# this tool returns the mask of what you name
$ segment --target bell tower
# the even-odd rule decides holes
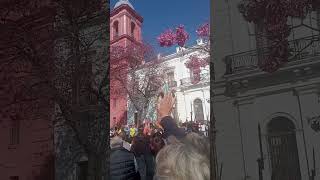
[[[127,0],[119,0],[116,4],[110,15],[110,45],[114,47],[118,46],[127,47],[131,45],[132,43],[137,44],[142,43],[142,39],[141,30],[143,19],[134,9],[131,3]],[[110,128],[118,125],[127,123],[128,101],[126,92],[122,92],[125,88],[127,81],[126,79],[115,79],[111,78],[110,81]],[[122,73],[127,73],[128,66],[124,62],[128,59],[122,59],[124,60],[113,62],[116,64],[111,64],[110,67],[117,67],[110,69],[110,74],[115,74],[119,73],[119,68]],[[123,77],[127,77],[124,74]]]
[[[111,13],[110,18],[110,41],[111,46],[123,46],[125,47],[134,42],[142,42],[141,28],[142,26],[143,18],[135,11],[133,6],[132,5],[129,1],[130,0],[119,0],[115,5],[115,6]]]

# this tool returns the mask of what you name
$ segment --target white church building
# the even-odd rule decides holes
[[[212,87],[215,94],[214,98],[214,112],[216,120],[217,135],[216,139],[218,170],[221,180],[311,180],[320,179],[320,134],[315,131],[311,124],[320,114],[320,54],[319,33],[306,28],[300,28],[294,29],[289,38],[289,46],[292,52],[299,52],[299,54],[293,54],[295,58],[290,57],[290,61],[283,67],[273,73],[262,72],[258,67],[258,59],[256,30],[254,25],[244,20],[237,7],[240,0],[234,1],[215,1],[212,12],[213,38],[213,60],[215,64],[215,81]],[[309,15],[303,22],[319,30],[317,16],[315,12]],[[301,21],[289,17],[287,22],[291,25],[296,25]]]
[[[179,122],[183,123],[187,121],[196,121],[202,124],[208,124],[210,116],[210,82],[209,65],[203,68],[201,66],[200,81],[196,83],[193,83],[193,73],[186,67],[185,63],[189,60],[190,56],[196,56],[200,58],[208,58],[208,53],[195,48],[204,45],[203,41],[199,39],[193,47],[184,49],[186,48],[177,47],[176,52],[168,55],[162,56],[158,54],[158,59],[159,63],[155,66],[161,66],[163,72],[165,84],[167,84],[169,90],[175,92],[176,100],[175,109],[173,113],[174,118]],[[138,70],[143,74],[144,69]],[[130,106],[130,102],[128,102],[128,107]],[[146,119],[154,119],[148,117]]]
[[[209,56],[207,53],[194,49],[185,49],[178,47],[176,49],[176,53],[171,54],[163,57],[159,57],[167,70],[165,71],[170,88],[175,90],[176,100],[177,100],[175,108],[176,108],[175,117],[179,122],[193,121],[197,120],[206,122],[209,121],[210,115],[210,72],[209,65],[201,69],[200,78],[200,82],[196,83],[192,83],[192,72],[187,68],[185,64],[189,59],[190,56],[194,55],[198,57],[205,58]],[[199,39],[196,46],[200,46],[203,42]]]

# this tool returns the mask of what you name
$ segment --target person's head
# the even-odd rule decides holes
[[[184,139],[185,142],[188,143],[193,146],[202,154],[207,154],[205,155],[210,156],[210,145],[209,141],[207,137],[201,136],[199,134],[192,132],[190,133],[188,133]]]
[[[165,145],[165,143],[163,139],[162,140],[162,135],[160,133],[157,133],[153,134],[150,140],[150,147],[153,154],[156,155]]]
[[[202,138],[200,143],[194,141],[200,138],[193,134],[188,136],[181,142],[178,141],[165,146],[158,152],[156,159],[156,176],[155,174],[157,180],[195,180],[193,179],[202,180],[210,180],[210,158],[209,153],[203,153],[207,147],[202,146],[203,140]],[[199,143],[202,145],[198,147]]]
[[[116,136],[112,138],[111,137],[110,143],[110,147],[111,149],[118,148],[123,146],[123,141],[121,137],[117,136]]]
[[[124,132],[125,131],[121,131],[118,135],[121,139],[125,139],[125,135],[126,136]]]
[[[176,136],[171,135],[167,137],[166,140],[167,144],[173,144],[181,142],[175,137]]]

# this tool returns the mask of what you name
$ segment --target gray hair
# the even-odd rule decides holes
[[[200,136],[199,134],[192,132],[193,133],[188,133],[185,138],[184,141],[189,144],[195,147],[199,152],[199,153],[204,154],[209,157],[210,157],[210,142],[208,138],[204,136]]]
[[[210,158],[207,153],[199,153],[204,150],[199,150],[193,142],[194,141],[187,140],[183,143],[179,142],[167,145],[162,149],[159,152],[156,158],[156,168],[155,179],[160,180],[210,180]]]
[[[123,141],[121,137],[117,136],[113,137],[110,141],[110,147],[111,149],[121,147],[123,146]]]

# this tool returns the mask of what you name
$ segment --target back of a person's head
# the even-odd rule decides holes
[[[156,169],[155,176],[157,180],[210,180],[210,162],[209,157],[205,154],[201,154],[193,145],[184,143],[176,143],[168,145],[161,149],[157,155],[156,160]]]
[[[210,156],[210,143],[208,138],[203,136],[200,136],[199,134],[192,132],[190,133],[188,133],[184,139],[184,142],[191,145],[192,146],[194,146],[198,152],[199,151],[200,153],[207,154],[205,155]]]
[[[145,153],[146,147],[146,142],[143,136],[135,136],[132,141],[131,151],[135,153],[136,155],[140,155]]]
[[[124,146],[123,145],[123,141],[121,137],[117,136],[116,136],[112,138],[111,137],[110,144],[110,148],[112,149],[116,148]]]
[[[150,145],[151,147],[151,150],[155,156],[165,145],[165,143],[163,139],[162,140],[162,135],[159,133],[155,134],[151,137]]]
[[[118,136],[124,140],[125,136],[125,135],[124,131],[120,131],[122,132],[118,133]]]

